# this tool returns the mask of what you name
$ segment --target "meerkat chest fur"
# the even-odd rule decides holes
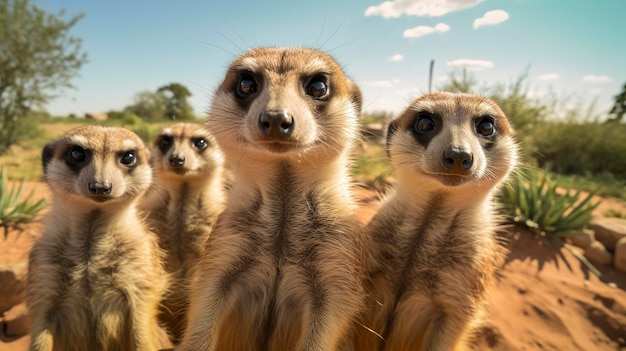
[[[481,96],[461,94],[435,93],[418,98],[397,118],[390,123],[387,142],[390,157],[398,178],[397,190],[391,194],[368,226],[370,259],[367,267],[373,301],[368,304],[367,318],[373,329],[383,337],[383,345],[366,335],[362,339],[366,350],[411,350],[416,349],[433,350],[462,348],[482,317],[485,299],[485,291],[502,256],[502,250],[496,237],[498,218],[493,206],[493,194],[515,166],[517,149],[512,130],[504,114],[494,102]]]
[[[46,222],[49,229],[44,238],[52,244],[66,263],[75,270],[68,270],[66,278],[73,282],[68,284],[68,289],[79,295],[88,296],[95,301],[100,301],[104,295],[112,294],[107,288],[113,283],[124,291],[133,291],[138,281],[147,281],[154,278],[163,279],[158,262],[160,255],[156,246],[156,239],[152,233],[146,230],[145,225],[139,219],[134,207],[123,209],[116,208],[113,212],[101,209],[93,209],[83,212],[75,211],[70,214],[64,211],[59,211],[56,205]],[[151,267],[156,265],[155,270],[143,269],[143,267]],[[148,257],[145,253],[152,253]]]
[[[355,205],[350,192],[347,168],[353,141],[356,136],[361,100],[360,92],[331,57],[317,50],[301,48],[257,48],[234,60],[215,95],[207,125],[214,134],[233,171],[233,184],[225,211],[220,215],[214,234],[209,240],[203,260],[202,273],[194,292],[190,324],[182,349],[191,350],[200,345],[209,349],[274,350],[334,350],[344,336],[361,300],[360,267],[360,227],[354,216]]]

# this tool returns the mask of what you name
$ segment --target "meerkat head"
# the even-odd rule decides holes
[[[505,178],[515,165],[517,157],[517,145],[514,138],[514,132],[505,115],[495,102],[483,96],[466,94],[432,93],[418,98],[397,118],[390,124],[387,138],[388,148],[392,162],[396,168],[399,180],[403,177],[406,182],[421,183],[422,187],[431,184],[447,187],[455,187],[465,185],[491,188]]]
[[[128,130],[121,128],[94,126],[83,126],[70,131],[61,137],[47,144],[43,149],[42,158],[45,178],[53,193],[68,201],[97,204],[127,202],[144,193],[150,185],[151,179],[151,169],[148,162],[149,154],[142,141],[136,134]]]
[[[151,154],[152,158],[152,164],[157,177],[205,177],[213,173],[216,168],[222,164],[223,158],[219,149],[213,137],[206,128],[202,125],[191,123],[178,123],[164,128],[154,140]]]
[[[257,152],[278,157],[304,156],[312,153],[330,155],[342,152],[356,135],[361,106],[361,94],[359,88],[345,75],[340,66],[331,56],[316,49],[265,47],[253,49],[234,60],[214,96],[208,122],[208,126],[225,152],[236,151],[238,155]]]

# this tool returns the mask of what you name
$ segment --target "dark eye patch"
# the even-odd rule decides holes
[[[417,142],[426,148],[432,139],[439,133],[442,128],[443,121],[440,115],[427,111],[417,111],[413,117],[413,122],[409,126],[413,135]]]
[[[159,144],[158,145],[161,152],[165,154],[172,146],[173,144],[173,139],[170,135],[166,135],[164,134],[160,136]]]
[[[90,163],[91,156],[91,152],[78,145],[69,145],[65,153],[65,162],[68,167],[77,174],[86,164]]]

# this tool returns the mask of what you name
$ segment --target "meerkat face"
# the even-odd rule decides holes
[[[484,185],[492,186],[500,181],[509,173],[516,163],[517,148],[513,130],[504,114],[495,102],[485,97],[467,94],[433,93],[418,98],[395,120],[389,125],[388,146],[392,162],[396,167],[399,178],[414,179],[429,178],[449,188],[466,184],[476,186]]]
[[[156,138],[153,144],[152,153],[152,163],[157,176],[170,177],[182,177],[205,176],[212,173],[215,168],[221,163],[223,158],[212,135],[201,125],[190,123],[179,123],[164,128]]]
[[[93,126],[83,126],[70,131],[60,138],[46,145],[43,150],[42,159],[45,178],[53,192],[65,200],[96,203],[116,202],[129,200],[144,193],[150,185],[151,179],[151,171],[148,161],[148,152],[140,138],[134,132],[121,128]]]
[[[361,106],[361,94],[359,89],[343,72],[340,66],[332,57],[318,50],[306,48],[287,48],[268,47],[253,49],[237,58],[230,66],[223,81],[215,93],[209,118],[208,125],[224,151],[251,152],[252,150],[277,156],[304,155],[313,150],[323,149],[325,153],[341,152],[356,135]]]

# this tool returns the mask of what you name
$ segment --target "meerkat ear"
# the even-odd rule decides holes
[[[386,139],[386,151],[389,158],[390,154],[390,150],[389,149],[391,141],[391,138],[396,131],[398,127],[398,125],[397,121],[391,121],[388,126],[387,130]]]
[[[352,101],[357,107],[357,111],[360,115],[362,112],[362,94],[360,89],[356,83],[352,82],[351,83]]]
[[[54,156],[54,151],[56,147],[56,142],[50,142],[44,146],[42,153],[42,165],[45,176],[47,173],[47,167],[49,163]]]

